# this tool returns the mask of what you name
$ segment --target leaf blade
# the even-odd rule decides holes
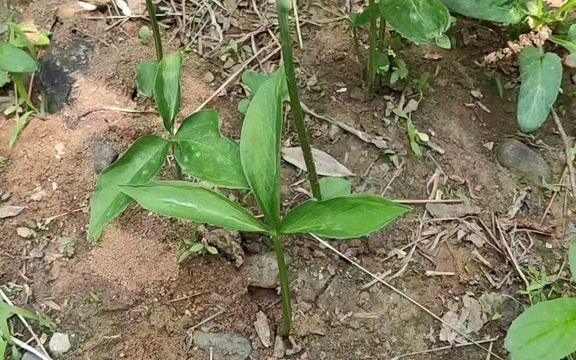
[[[410,208],[375,195],[356,194],[344,197],[339,197],[319,202],[314,200],[310,200],[293,209],[285,218],[280,229],[283,234],[313,233],[317,235],[335,239],[344,239],[361,237],[378,230],[390,223],[407,212]]]
[[[9,143],[9,148],[13,148],[20,135],[22,131],[27,125],[30,119],[30,116],[35,112],[31,111],[29,111],[21,115],[19,115],[16,123],[11,133]]]
[[[382,15],[395,30],[404,37],[413,42],[418,43],[427,43],[438,37],[441,37],[451,24],[449,11],[443,3],[439,0],[380,0],[380,8]]]
[[[154,82],[154,96],[156,104],[163,120],[164,126],[167,131],[171,133],[173,132],[174,121],[179,111],[181,104],[181,86],[180,82],[182,62],[182,53],[176,52],[166,56],[159,62]]]
[[[525,311],[517,318],[513,322],[505,339],[505,347],[511,354],[513,360],[556,360],[561,359],[576,351],[576,299],[562,298],[536,304]]]
[[[489,21],[510,24],[515,24],[520,22],[524,17],[520,4],[522,2],[515,0],[485,0],[481,1],[473,0],[442,0],[445,5],[452,11],[464,16]]]
[[[133,143],[129,149],[113,164],[102,172],[100,176],[91,200],[90,222],[88,232],[88,239],[94,241],[98,240],[105,226],[123,212],[128,206],[133,201],[120,191],[119,185],[130,184],[141,184],[150,180],[159,172],[163,165],[169,148],[169,143],[157,136],[144,136]]]
[[[282,127],[282,91],[285,81],[283,68],[278,70],[273,78],[266,81],[258,89],[248,107],[242,129],[240,145],[240,156],[243,169],[247,180],[261,209],[272,228],[279,227],[280,211],[280,146]]]
[[[121,187],[124,194],[138,202],[143,208],[161,215],[208,224],[238,231],[267,232],[267,228],[246,210],[218,193],[192,183],[179,181],[159,181],[140,185],[125,185]]]
[[[328,177],[320,180],[319,182],[322,198],[323,200],[327,200],[338,197],[347,196],[351,194],[352,183],[348,180],[342,178],[334,177]]]
[[[140,94],[145,97],[152,97],[154,94],[155,79],[158,67],[158,63],[153,60],[142,60],[139,64],[136,71],[136,83],[137,89]]]
[[[521,52],[519,59],[522,82],[518,99],[517,114],[517,121],[520,128],[523,132],[528,133],[536,130],[541,127],[546,120],[560,90],[563,69],[561,60],[559,56],[553,53],[541,54],[541,50],[532,46],[524,48]]]
[[[11,73],[28,73],[38,71],[38,65],[34,58],[24,51],[10,44],[4,42],[0,42],[0,70]]]
[[[220,130],[220,117],[217,111],[211,110],[204,110],[193,114],[183,121],[177,133],[173,138],[176,144],[174,153],[176,160],[183,170],[188,174],[220,187],[243,189],[249,188],[248,184],[241,165],[239,145],[234,141],[221,135]]]

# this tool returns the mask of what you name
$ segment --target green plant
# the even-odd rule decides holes
[[[536,277],[527,290],[531,297],[531,301],[536,300],[536,304],[529,308],[513,321],[505,340],[506,349],[511,353],[513,360],[560,360],[576,352],[576,299],[566,297],[548,300],[552,291],[547,295],[543,294],[544,287],[548,285],[554,285],[544,271],[538,271],[532,268],[531,273]],[[572,279],[576,279],[576,237],[572,237],[569,253],[569,261]]]
[[[46,33],[38,30],[34,23],[30,22],[15,23],[8,19],[6,23],[9,31],[7,43],[0,41],[0,88],[12,82],[14,87],[14,105],[7,107],[4,111],[5,116],[15,115],[16,119],[16,123],[11,133],[9,142],[9,146],[13,147],[17,140],[21,132],[26,126],[33,115],[35,115],[38,111],[31,99],[28,88],[25,83],[25,74],[34,74],[38,69],[38,56],[37,49],[48,45],[50,41]]]
[[[365,78],[369,88],[373,89],[378,82],[378,78],[384,77],[388,72],[392,72],[390,83],[394,83],[398,80],[407,77],[406,67],[404,62],[398,59],[390,58],[389,47],[386,37],[386,28],[387,24],[403,37],[417,44],[421,44],[433,42],[440,47],[451,48],[450,40],[445,34],[451,24],[451,19],[447,7],[439,0],[380,0],[377,4],[375,0],[371,0],[361,13],[351,14],[349,24],[353,35],[355,52],[362,69],[361,73]],[[362,53],[359,34],[362,28],[368,28],[369,38],[368,60],[366,64]]]
[[[484,1],[466,0],[442,0],[454,12],[462,15],[483,20],[511,24],[519,24],[525,21],[532,29],[546,31],[550,27],[556,33],[547,39],[567,49],[570,54],[566,60],[576,60],[576,25],[572,25],[565,31],[567,18],[571,11],[576,5],[576,0],[567,0],[558,9],[552,9],[542,0],[488,0]],[[517,121],[520,129],[527,133],[535,131],[543,125],[547,119],[561,89],[561,82],[563,74],[562,62],[559,56],[552,52],[545,52],[543,47],[526,46],[520,53],[519,58],[521,82],[517,108]]]
[[[14,345],[12,339],[12,331],[9,322],[10,318],[15,315],[21,316],[30,320],[36,321],[40,326],[50,328],[55,326],[51,321],[41,314],[13,306],[5,302],[0,297],[0,359],[4,359],[9,345],[12,345],[12,358],[18,358],[14,355],[20,354],[18,350]]]
[[[192,235],[191,239],[185,239],[181,240],[180,245],[180,254],[178,258],[178,263],[182,263],[191,256],[196,255],[203,255],[207,253],[214,255],[218,254],[218,250],[216,247],[212,246],[207,243],[206,239],[202,238],[199,242],[198,239],[198,229],[197,227]]]
[[[265,233],[272,238],[279,265],[284,315],[283,334],[289,334],[291,324],[290,290],[283,249],[283,237],[290,235],[308,233],[339,239],[360,237],[382,228],[407,211],[407,207],[375,195],[357,195],[338,196],[322,201],[312,199],[291,210],[285,217],[281,217],[280,166],[280,144],[282,128],[282,89],[285,79],[283,70],[279,70],[273,78],[266,81],[255,94],[248,107],[242,130],[239,153],[243,173],[266,221],[262,223],[247,210],[218,193],[199,185],[186,182],[162,181],[118,186],[122,193],[133,199],[146,209],[165,216],[194,221],[239,231]],[[208,116],[209,112],[200,112],[195,121],[201,121]],[[213,164],[202,162],[198,166],[216,168]],[[219,167],[219,171],[226,172],[228,167]]]

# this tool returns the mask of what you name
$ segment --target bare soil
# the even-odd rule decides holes
[[[111,21],[83,19],[74,1],[39,0],[16,4],[22,18],[32,18],[41,28],[52,28],[54,38],[63,43],[77,39],[88,41],[94,48],[87,73],[78,73],[71,95],[72,103],[59,112],[31,122],[12,151],[7,146],[14,119],[0,119],[0,190],[12,194],[6,203],[27,207],[19,216],[0,220],[0,284],[10,284],[12,298],[18,305],[43,311],[57,323],[57,331],[72,334],[73,349],[62,359],[210,359],[209,352],[187,346],[197,323],[225,308],[224,312],[199,329],[243,335],[252,341],[252,359],[273,359],[273,349],[263,347],[253,326],[258,310],[266,314],[274,329],[281,321],[281,307],[277,291],[248,287],[246,271],[224,256],[199,256],[178,264],[178,241],[190,237],[194,226],[158,217],[134,206],[107,228],[100,244],[93,246],[86,241],[90,197],[98,175],[94,172],[92,143],[105,139],[120,153],[142,134],[162,134],[162,124],[154,114],[112,111],[105,107],[144,110],[154,109],[150,100],[134,99],[134,71],[141,58],[154,58],[153,45],[142,45],[136,34],[142,22],[136,18],[107,30]],[[330,116],[367,133],[386,137],[390,151],[383,151],[344,131],[335,139],[328,138],[329,124],[312,117],[307,118],[315,147],[326,151],[358,175],[353,180],[356,191],[382,193],[393,199],[428,199],[435,180],[445,199],[459,199],[480,209],[479,214],[450,221],[431,221],[424,217],[424,205],[416,205],[410,214],[391,227],[365,239],[334,242],[339,249],[375,273],[398,274],[389,282],[439,316],[460,307],[462,298],[496,292],[516,297],[519,303],[527,304],[527,298],[516,293],[524,285],[506,255],[488,245],[478,248],[458,235],[465,221],[476,224],[479,218],[494,230],[493,219],[504,219],[522,190],[528,193],[506,231],[523,228],[536,242],[524,259],[523,268],[530,264],[549,269],[565,261],[566,234],[574,223],[572,202],[565,202],[561,192],[543,222],[539,222],[552,194],[549,190],[525,183],[497,163],[494,149],[508,137],[517,137],[534,146],[551,166],[556,183],[563,169],[562,144],[551,123],[533,137],[520,137],[515,121],[515,89],[507,90],[502,99],[478,62],[488,53],[505,44],[505,32],[461,20],[452,34],[463,44],[451,52],[428,46],[404,46],[399,52],[415,78],[426,71],[431,74],[429,86],[412,117],[416,128],[429,134],[442,153],[426,148],[423,158],[412,155],[403,123],[390,114],[390,106],[403,99],[402,87],[369,97],[361,85],[350,36],[343,22],[303,27],[304,51],[297,51],[304,102],[318,114]],[[449,344],[439,340],[441,324],[402,297],[379,284],[364,286],[372,280],[342,259],[308,238],[287,239],[295,301],[295,328],[292,340],[303,349],[293,359],[386,359]],[[219,75],[218,64],[190,53],[183,74],[183,115],[191,114],[224,80],[219,77],[207,84],[206,71]],[[241,88],[233,83],[225,95],[217,97],[210,106],[221,111],[224,134],[238,137],[242,118],[236,109]],[[471,337],[477,340],[498,336],[491,350],[505,358],[503,340],[510,319],[489,321]],[[472,345],[411,357],[421,359],[486,359],[486,352]],[[284,197],[287,208],[307,198],[294,184],[305,176],[285,163]],[[576,119],[569,97],[562,97],[559,108],[563,119]],[[34,228],[38,235],[31,239],[20,238],[15,229],[23,226]],[[286,124],[285,145],[298,144],[290,124]],[[72,239],[73,253],[63,254],[59,245],[63,239]],[[473,254],[477,251],[491,264],[488,268]],[[428,276],[427,271],[445,272],[451,275]],[[56,216],[43,230],[36,225]],[[479,91],[483,97],[477,100],[470,91]],[[266,66],[279,63],[275,55]],[[567,131],[571,132],[575,124],[566,122]],[[318,83],[307,87],[312,76]],[[521,253],[518,241],[513,251]],[[176,40],[165,47],[176,48]],[[39,201],[34,194],[45,192]],[[569,84],[564,93],[575,90]],[[409,244],[422,239],[418,247]],[[440,242],[432,247],[437,234]],[[514,74],[503,80],[514,81]]]

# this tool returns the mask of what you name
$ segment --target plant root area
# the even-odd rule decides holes
[[[519,134],[516,122],[517,71],[512,64],[493,69],[482,66],[484,56],[506,45],[507,32],[461,18],[450,32],[458,45],[454,51],[405,43],[394,52],[407,63],[412,80],[427,72],[430,78],[420,97],[408,80],[370,93],[363,86],[348,24],[340,18],[340,2],[324,0],[299,5],[303,50],[293,30],[299,84],[304,104],[314,113],[306,117],[314,147],[327,153],[352,172],[353,191],[380,194],[409,203],[413,210],[393,225],[366,238],[331,242],[340,252],[388,282],[452,326],[448,327],[308,236],[286,238],[293,295],[294,330],[289,339],[276,338],[282,315],[278,286],[260,280],[275,268],[266,260],[272,250],[270,240],[253,235],[222,232],[208,227],[199,234],[220,250],[218,255],[193,256],[178,264],[182,241],[194,240],[195,224],[162,218],[133,205],[106,229],[99,244],[88,243],[89,202],[100,170],[143,134],[164,134],[151,100],[137,96],[133,75],[139,60],[155,58],[153,41],[144,45],[137,33],[148,22],[134,10],[132,18],[113,18],[117,10],[110,4],[85,12],[76,1],[31,0],[10,3],[19,20],[33,20],[39,28],[52,30],[52,45],[42,53],[43,74],[34,78],[33,93],[57,91],[51,76],[70,82],[58,109],[43,119],[33,118],[11,150],[7,145],[16,119],[0,117],[0,206],[23,206],[20,214],[0,219],[0,286],[15,305],[41,311],[57,324],[54,330],[32,327],[48,343],[53,331],[69,335],[72,347],[57,359],[316,359],[487,359],[506,358],[504,339],[511,321],[533,302],[573,293],[567,262],[568,237],[574,229],[574,204],[564,171],[564,145],[553,122],[530,136]],[[210,11],[185,0],[187,14],[197,13],[197,22],[167,15],[162,24],[165,53],[190,44],[183,71],[181,120],[193,112],[253,54],[265,48],[246,68],[271,72],[281,61],[270,33],[278,32],[272,4],[256,1],[209,2]],[[207,105],[221,112],[223,133],[238,139],[242,120],[237,103],[246,96],[238,76]],[[283,161],[284,210],[309,198],[305,172]],[[395,115],[395,108],[410,113],[415,128],[429,137],[419,158],[411,151],[405,120]],[[561,95],[556,108],[569,135],[573,134],[575,113],[569,97]],[[285,122],[283,146],[299,146],[290,115]],[[13,318],[14,335],[25,342],[32,337],[18,320]],[[182,14],[181,1],[162,1],[159,6],[175,8],[168,12]],[[168,166],[160,176],[173,179],[174,169]],[[564,95],[575,90],[568,79]],[[128,1],[129,6],[142,6],[138,1]],[[538,174],[548,179],[544,187]]]

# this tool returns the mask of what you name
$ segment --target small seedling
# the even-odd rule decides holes
[[[0,42],[0,88],[12,82],[14,87],[14,104],[4,109],[4,115],[9,116],[13,115],[16,119],[16,123],[10,135],[9,146],[12,148],[15,144],[19,136],[30,120],[38,111],[31,99],[25,80],[25,75],[35,73],[38,69],[38,49],[48,45],[50,42],[47,33],[40,31],[33,22],[14,23],[8,19],[6,24],[9,31],[8,42]]]
[[[182,263],[191,256],[203,255],[207,253],[214,255],[218,255],[218,249],[215,247],[208,244],[205,238],[198,241],[198,229],[196,229],[193,234],[191,239],[183,239],[180,244],[180,254],[178,258],[178,263]]]
[[[9,321],[14,315],[18,315],[30,320],[36,321],[41,327],[52,328],[56,325],[48,319],[44,315],[17,307],[4,302],[0,297],[0,359],[5,359],[9,345],[12,345],[12,357],[19,352],[14,346],[12,339],[11,340],[12,334],[11,328]]]

